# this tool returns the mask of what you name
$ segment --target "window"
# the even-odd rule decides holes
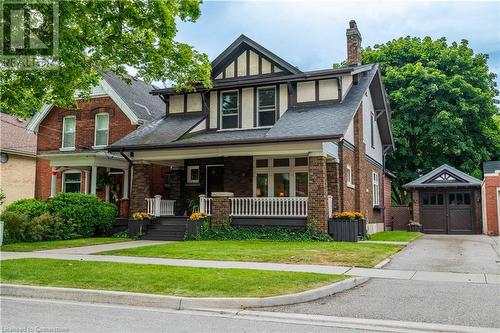
[[[259,197],[308,197],[308,157],[286,158],[265,158],[261,157],[254,159],[254,196]]]
[[[74,116],[67,116],[63,118],[63,131],[62,144],[62,148],[74,148],[75,146],[76,121],[76,117]]]
[[[81,172],[66,172],[64,173],[63,174],[63,187],[62,191],[65,192],[81,192]]]
[[[264,88],[258,88],[257,91],[258,96],[257,111],[257,116],[258,126],[270,126],[274,125],[276,117],[276,87],[266,87]]]
[[[193,184],[194,183],[199,183],[200,177],[200,171],[199,166],[188,166],[187,169],[187,183]]]
[[[380,205],[380,199],[379,180],[379,174],[375,172],[372,172],[372,200],[373,206],[377,206]]]
[[[97,146],[107,146],[108,144],[109,130],[109,114],[107,113],[98,113],[100,114],[96,114],[95,121],[95,138],[94,145]]]
[[[224,129],[238,128],[238,123],[239,119],[238,114],[239,106],[238,95],[238,91],[231,91],[227,92],[221,92],[221,128]]]
[[[347,172],[347,186],[353,188],[354,188],[353,178],[352,173],[352,169],[350,165],[348,165],[346,166]]]
[[[452,205],[470,205],[471,203],[471,198],[470,193],[449,193],[449,204]]]
[[[443,205],[444,203],[444,197],[442,193],[423,193],[422,196],[422,204],[425,205],[430,205],[434,206],[439,205]]]
[[[371,147],[374,148],[375,148],[374,139],[374,115],[375,114],[371,113],[370,122],[370,129]]]

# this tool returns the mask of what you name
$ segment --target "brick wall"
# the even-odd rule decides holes
[[[233,195],[227,196],[213,196],[212,201],[212,208],[211,223],[214,225],[220,225],[229,222],[230,216],[230,202],[229,197]]]
[[[500,187],[500,174],[495,176],[490,176],[486,175],[484,179],[484,195],[483,199],[485,207],[486,228],[483,232],[489,235],[499,235],[499,226],[500,216],[498,216],[498,196],[497,192]]]
[[[253,156],[246,156],[244,157],[228,157],[224,158],[224,190],[230,192],[234,193],[234,196],[239,197],[253,197]]]
[[[64,116],[71,115],[76,115],[76,132],[75,145],[77,149],[83,149],[90,148],[94,143],[95,114],[102,112],[109,112],[109,144],[113,143],[126,135],[136,129],[137,126],[132,124],[128,118],[111,99],[110,97],[99,97],[87,101],[79,100],[76,110],[71,110],[55,107],[51,110],[40,124],[37,135],[37,150],[38,154],[49,151],[58,151],[62,144],[62,125]],[[46,199],[50,196],[51,174],[51,170],[49,161],[38,158],[36,168],[35,196],[42,199]],[[59,192],[61,188],[61,175],[58,175],[57,190]],[[99,197],[103,198],[105,193],[97,193]]]
[[[412,193],[412,210],[411,208],[412,213],[413,221],[416,222],[420,223],[420,200],[419,191],[417,190],[413,190]]]
[[[347,186],[348,175],[348,171],[347,167],[350,166],[353,174],[353,183],[354,181],[354,174],[355,170],[354,157],[354,151],[350,147],[345,146],[347,144],[341,143],[339,150],[339,155],[340,161],[339,168],[343,171],[339,175],[339,179],[340,187],[339,185],[340,197],[340,207],[339,211],[351,211],[356,210],[355,203],[355,190],[356,184],[352,187]]]
[[[326,158],[321,156],[316,157],[309,157],[309,188],[308,211],[308,222],[316,221],[320,229],[327,231],[328,212],[327,193],[328,188],[327,183]]]
[[[390,220],[391,218],[392,228],[394,230],[405,230],[407,229],[407,225],[410,219],[412,219],[411,211],[410,207],[406,206],[392,206],[391,209]]]
[[[330,161],[327,161],[327,178],[328,194],[333,196],[333,212],[340,211],[341,202],[340,197],[340,191],[339,168],[339,163]]]

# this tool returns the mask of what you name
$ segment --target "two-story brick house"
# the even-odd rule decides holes
[[[35,197],[45,199],[55,196],[59,191],[92,193],[104,200],[115,202],[120,208],[122,217],[128,215],[129,186],[131,179],[130,164],[121,154],[108,152],[107,147],[135,130],[142,124],[162,116],[165,112],[165,103],[159,98],[148,93],[155,87],[130,77],[130,82],[126,82],[110,72],[104,75],[99,85],[93,88],[90,99],[79,99],[75,110],[65,109],[51,105],[45,105],[31,120],[27,126],[28,130],[36,133],[38,138],[36,151],[37,155],[35,190]]]
[[[384,229],[384,207],[388,199],[384,164],[385,154],[394,148],[390,112],[377,63],[361,65],[361,37],[355,22],[351,21],[347,33],[348,67],[313,71],[302,71],[244,35],[237,39],[212,62],[213,88],[198,87],[193,92],[184,92],[169,88],[152,90],[153,96],[161,96],[167,105],[164,117],[148,123],[111,145],[108,151],[127,155],[133,165],[134,178],[131,191],[131,210],[153,208],[152,197],[160,193],[165,200],[157,203],[161,215],[182,215],[190,202],[196,202],[200,196],[200,209],[212,214],[212,220],[217,224],[230,217],[235,224],[248,225],[256,224],[301,225],[314,220],[326,231],[327,220],[333,211],[357,210],[363,213],[369,221],[369,231],[379,231]],[[151,177],[150,164],[161,164],[168,170],[162,179]]]

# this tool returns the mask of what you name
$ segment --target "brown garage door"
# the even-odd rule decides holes
[[[450,191],[446,192],[425,192],[421,193],[421,220],[423,231],[427,233],[462,234],[469,234],[473,233],[473,216],[472,193],[469,191]]]

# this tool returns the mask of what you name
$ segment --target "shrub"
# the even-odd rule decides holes
[[[43,228],[41,233],[43,240],[60,240],[76,238],[79,236],[74,232],[76,226],[69,221],[65,221],[59,217],[52,215],[49,213],[45,213],[40,216],[33,219],[32,223],[41,225]]]
[[[59,193],[56,197],[50,200],[48,204],[48,210],[52,215],[60,218],[66,222],[74,225],[76,233],[81,237],[89,237],[98,234],[104,234],[109,233],[113,224],[116,214],[116,208],[114,205],[100,202],[96,196],[79,193]]]
[[[294,230],[280,227],[276,227],[264,226],[248,228],[240,228],[232,226],[228,223],[225,223],[219,226],[212,226],[209,221],[205,221],[200,229],[200,233],[196,236],[195,240],[263,240],[286,241],[332,241],[331,237],[317,228],[315,223],[308,223],[305,231]]]
[[[15,212],[20,213],[26,215],[28,219],[32,219],[36,217],[41,215],[47,211],[47,202],[42,200],[34,199],[20,199],[10,204],[5,208],[4,212]]]
[[[23,240],[23,231],[24,225],[29,222],[29,218],[24,214],[14,211],[6,211],[2,213],[1,219],[4,223],[4,244],[18,242]]]

